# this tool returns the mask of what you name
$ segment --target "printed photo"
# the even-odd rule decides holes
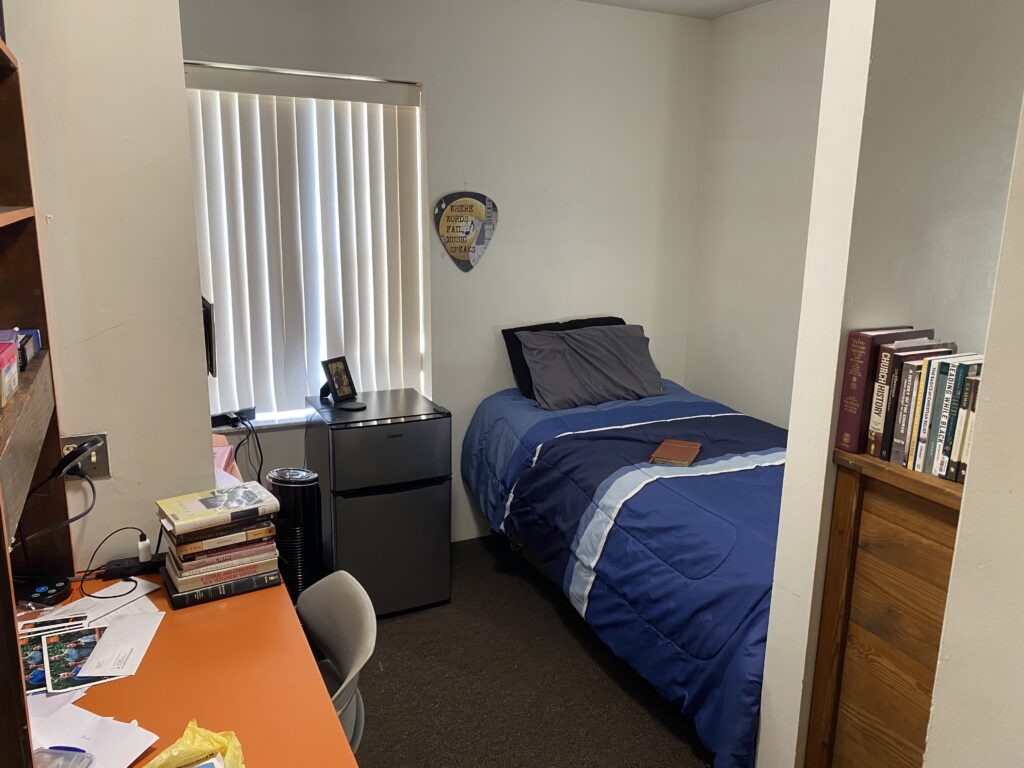
[[[43,640],[42,636],[19,638],[19,651],[21,656],[26,693],[33,693],[47,690],[43,648]]]
[[[83,628],[88,617],[84,614],[75,614],[52,618],[39,618],[22,621],[18,623],[18,632],[22,635],[32,635],[49,634],[56,630]]]
[[[43,657],[45,668],[47,690],[53,693],[69,691],[112,679],[111,677],[80,677],[79,673],[82,666],[92,653],[106,628],[98,627],[44,636],[43,641]]]

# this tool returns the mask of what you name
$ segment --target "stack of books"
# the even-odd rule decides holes
[[[172,605],[177,608],[203,603],[272,586],[281,583],[275,537],[274,515],[280,510],[278,500],[257,482],[252,481],[231,488],[188,494],[156,502],[158,517],[169,542],[163,574]]]
[[[956,342],[935,341],[933,329],[916,330],[909,326],[851,330],[848,340],[839,411],[836,447],[851,453],[865,453],[911,470],[962,483],[966,476],[973,436],[974,420],[984,358],[980,353],[959,353]]]

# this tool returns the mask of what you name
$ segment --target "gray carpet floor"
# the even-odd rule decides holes
[[[453,545],[452,603],[380,620],[376,650],[359,683],[367,709],[365,732],[357,757],[361,768],[458,768],[466,767],[589,768],[640,766],[647,768],[703,768],[710,760],[690,722],[598,641],[557,588],[509,549],[504,539],[488,538]]]

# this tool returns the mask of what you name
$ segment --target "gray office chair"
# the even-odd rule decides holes
[[[371,600],[359,582],[347,572],[337,571],[325,577],[304,591],[297,602],[297,610],[315,644],[327,658],[318,665],[353,752],[357,751],[364,729],[365,711],[362,697],[358,689],[359,673],[370,658],[375,647],[377,624],[374,610]]]

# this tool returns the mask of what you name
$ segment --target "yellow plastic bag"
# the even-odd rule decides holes
[[[233,731],[216,733],[198,726],[196,720],[192,719],[189,723],[180,739],[166,749],[143,767],[146,768],[190,768],[212,758],[217,755],[221,756],[225,768],[244,768],[244,761],[241,746]]]

